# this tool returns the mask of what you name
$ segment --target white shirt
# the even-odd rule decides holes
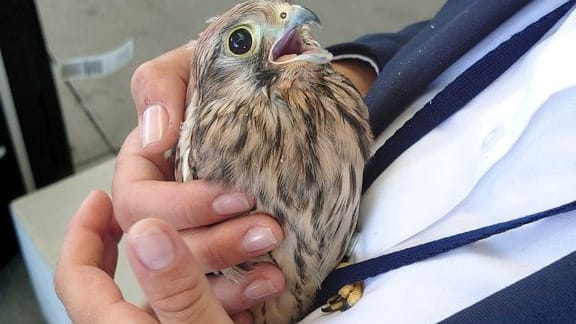
[[[437,239],[549,209],[576,199],[576,38],[576,14],[573,10],[511,68],[465,107],[427,135],[403,154],[375,181],[362,200],[360,239],[354,251],[356,260],[360,261]],[[365,294],[358,304],[346,312],[323,315],[317,309],[301,323],[432,323],[442,320],[537,271],[576,250],[576,212],[544,220],[370,279],[366,283]],[[417,100],[378,138],[375,149],[382,145],[391,134],[464,70],[511,36],[562,4],[564,0],[533,1],[496,30],[435,80],[427,93]]]

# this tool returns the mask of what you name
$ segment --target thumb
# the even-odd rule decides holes
[[[220,303],[215,297],[204,274],[200,271],[202,267],[198,265],[179,234],[168,224],[157,219],[145,219],[133,225],[127,234],[127,246],[129,261],[146,296],[148,301],[161,323],[171,324],[176,323],[233,323]]]
[[[180,124],[184,115],[186,92],[193,80],[189,80],[191,57],[194,49],[190,46],[185,45],[160,56],[139,66],[133,74],[131,82],[132,95],[137,108],[140,133],[141,146],[146,148],[144,153],[153,155],[162,154],[173,146],[178,137]]]

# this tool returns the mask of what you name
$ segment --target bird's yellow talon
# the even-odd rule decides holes
[[[346,285],[340,289],[337,295],[328,299],[327,303],[320,309],[324,313],[332,313],[338,311],[345,311],[349,309],[355,305],[359,301],[362,296],[363,290],[364,289],[363,282],[355,282],[355,283]],[[336,268],[342,268],[351,264],[347,262],[343,262]]]
[[[353,289],[353,285],[346,285],[339,290],[338,295],[339,295],[345,298],[351,293]]]
[[[363,293],[364,285],[363,287],[363,282],[357,282],[353,284],[353,287],[351,291],[346,300],[350,307],[351,307],[357,303],[361,298]]]

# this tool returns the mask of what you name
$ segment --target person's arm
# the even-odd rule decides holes
[[[377,75],[375,70],[369,63],[359,60],[346,59],[346,60],[336,61],[332,63],[336,71],[346,76],[354,85],[364,97],[372,85]]]

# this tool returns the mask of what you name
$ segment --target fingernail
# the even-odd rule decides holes
[[[152,270],[159,270],[165,268],[174,260],[175,254],[174,246],[171,240],[165,232],[157,228],[148,228],[140,229],[136,223],[129,234],[129,240],[137,256],[143,265]]]
[[[153,105],[146,108],[143,114],[141,129],[141,137],[142,147],[144,147],[155,142],[159,141],[163,136],[168,126],[168,114],[164,107],[160,105]]]
[[[262,227],[256,227],[249,230],[244,237],[242,244],[242,246],[246,251],[251,253],[255,252],[268,250],[274,247],[278,244],[278,241],[270,228]]]
[[[278,293],[279,291],[272,283],[270,280],[256,280],[246,287],[244,294],[247,298],[253,300],[258,300],[271,295]]]
[[[222,215],[227,215],[236,214],[244,212],[249,211],[252,207],[249,201],[245,195],[241,193],[228,193],[220,196],[215,199],[212,204],[213,209],[217,214]]]

